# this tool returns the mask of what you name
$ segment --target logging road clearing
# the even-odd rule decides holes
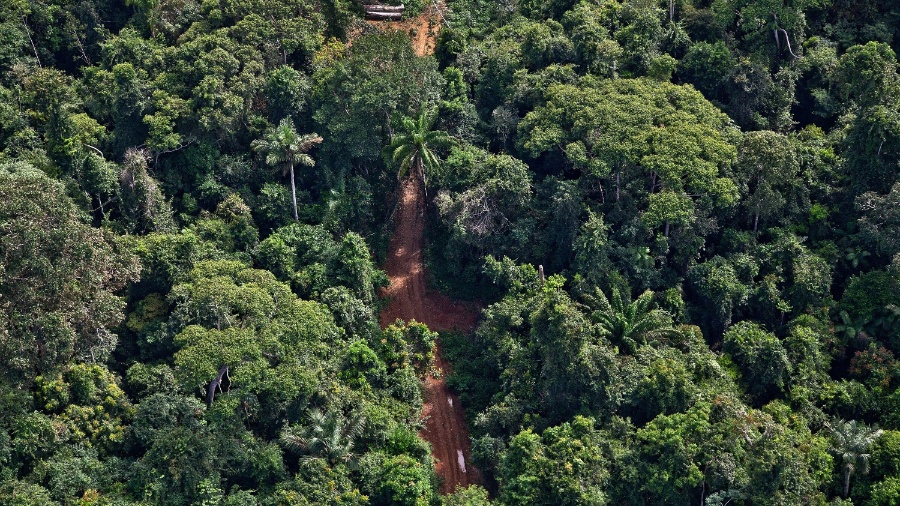
[[[478,317],[477,309],[454,301],[437,292],[427,290],[422,253],[424,225],[424,202],[422,188],[417,178],[409,177],[402,184],[399,207],[395,215],[396,228],[390,243],[388,256],[384,268],[390,280],[390,285],[382,290],[382,296],[390,302],[379,315],[380,323],[383,328],[399,319],[424,323],[433,331],[473,331]],[[436,472],[443,479],[441,494],[452,493],[458,486],[466,487],[472,484],[483,484],[479,470],[471,465],[470,440],[462,409],[457,396],[448,388],[445,379],[450,370],[443,358],[439,342],[435,351],[434,372],[425,379],[425,399],[422,416],[427,422],[419,435],[432,445]]]
[[[431,0],[420,14],[415,18],[398,21],[372,20],[366,20],[368,24],[381,30],[390,29],[402,31],[410,35],[416,56],[426,56],[434,53],[437,35],[441,27],[442,15],[437,9],[445,10],[443,3],[436,4]]]

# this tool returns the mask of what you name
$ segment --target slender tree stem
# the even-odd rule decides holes
[[[294,167],[292,162],[290,165],[290,177],[292,198],[293,208],[293,215],[295,222],[299,222],[298,214],[298,210],[295,185]]]
[[[843,495],[846,499],[849,495],[849,485],[851,472],[849,467],[845,466],[844,473],[844,493]]]
[[[616,202],[619,202],[620,198],[620,179],[621,171],[617,169],[616,176]]]

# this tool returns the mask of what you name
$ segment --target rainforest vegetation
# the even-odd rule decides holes
[[[403,18],[432,20],[434,54],[418,55],[407,32],[387,22],[365,22],[363,6],[354,0],[5,0],[0,3],[0,505],[531,505],[899,505],[900,480],[900,2],[878,0],[406,0]],[[398,219],[401,183],[421,180],[429,286],[479,309],[477,328],[439,333],[415,321],[378,322],[388,278],[382,269]],[[443,495],[430,444],[422,438],[423,380],[443,373],[432,366],[436,346],[453,369],[444,379],[459,394],[481,483]]]

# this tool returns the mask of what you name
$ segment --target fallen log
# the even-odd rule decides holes
[[[396,6],[392,5],[370,4],[363,7],[368,12],[404,12],[405,6],[401,4]]]
[[[402,17],[402,13],[398,12],[366,12],[367,19],[376,20],[400,20]]]

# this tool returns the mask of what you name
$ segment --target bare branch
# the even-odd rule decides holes
[[[790,42],[789,37],[785,29],[781,28],[777,29],[784,35],[785,40],[788,51],[794,59],[800,59],[800,57],[795,54],[792,50]]]
[[[214,399],[215,393],[217,388],[221,393],[221,384],[224,378],[228,373],[228,365],[223,365],[220,369],[217,376],[210,384],[208,388],[207,397],[207,406],[209,407]]]

